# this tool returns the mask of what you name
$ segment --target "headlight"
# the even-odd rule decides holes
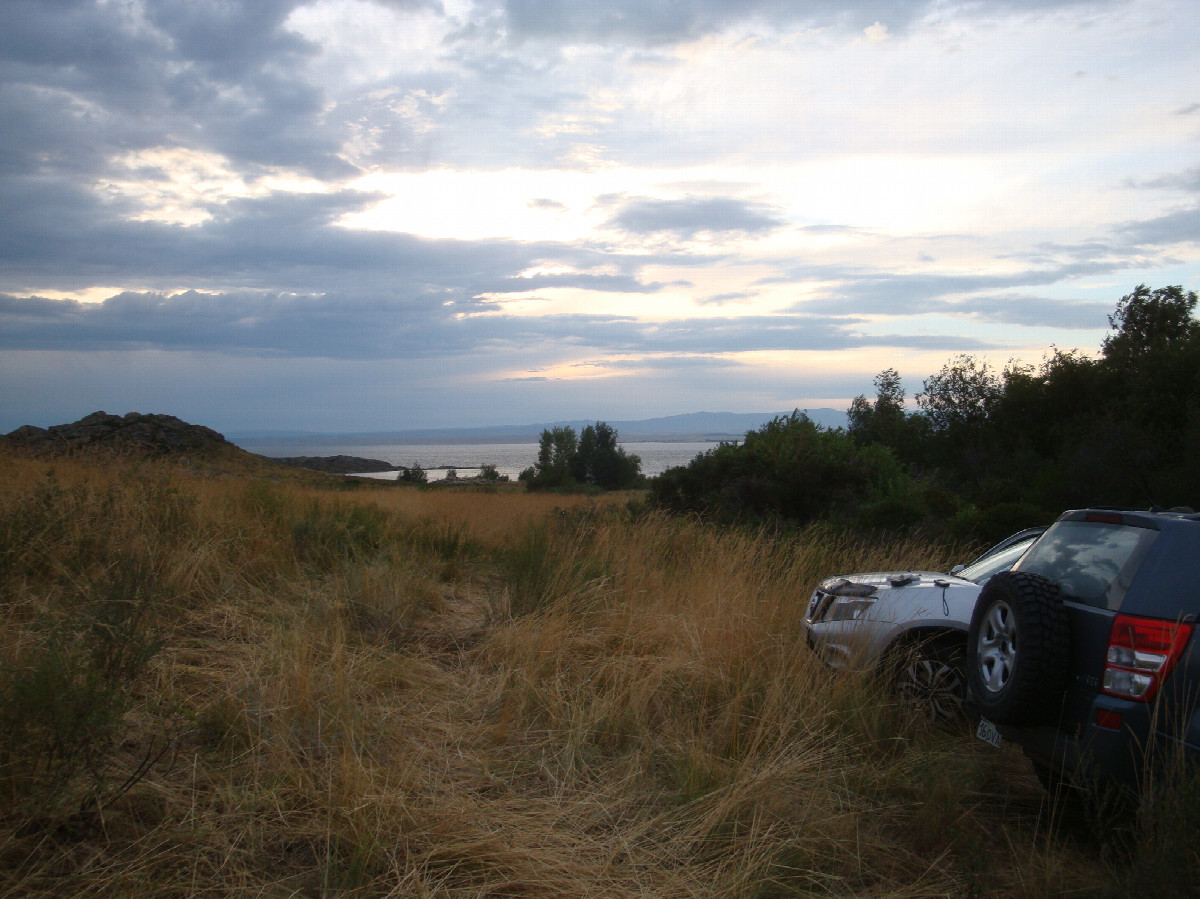
[[[863,616],[867,610],[876,600],[877,587],[840,578],[823,582],[814,593],[808,606],[808,620],[812,622],[854,620]]]
[[[825,617],[829,621],[836,621],[855,620],[864,616],[869,608],[876,602],[875,598],[843,596],[835,597]]]

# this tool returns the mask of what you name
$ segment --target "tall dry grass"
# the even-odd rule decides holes
[[[0,521],[5,723],[20,701],[56,708],[106,665],[92,653],[96,604],[115,600],[144,616],[120,635],[136,662],[106,681],[108,710],[70,771],[39,756],[65,735],[10,727],[0,748],[0,891],[22,895],[577,896],[1028,896],[1115,891],[1135,865],[1098,857],[1043,796],[1020,758],[994,753],[963,734],[926,730],[867,677],[831,673],[804,646],[799,622],[814,581],[835,572],[952,564],[955,550],[912,542],[862,542],[818,528],[787,536],[723,531],[608,500],[385,487],[344,492],[252,477],[202,478],[165,465],[56,463],[11,459],[0,474]],[[64,622],[74,627],[77,677],[38,697],[13,692],[53,649]],[[126,569],[141,572],[135,584],[115,576]]]

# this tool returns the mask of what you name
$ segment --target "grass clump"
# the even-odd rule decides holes
[[[156,620],[167,600],[153,572],[137,560],[117,560],[92,582],[76,584],[55,593],[54,602],[10,631],[0,675],[0,818],[24,818],[24,828],[62,822],[69,815],[88,815],[137,782],[156,758],[153,748],[129,770],[116,773],[125,715],[137,704],[137,693],[150,662],[163,646]]]

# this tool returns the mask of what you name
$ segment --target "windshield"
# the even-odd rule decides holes
[[[1034,534],[1027,539],[1014,544],[998,552],[986,557],[959,571],[958,576],[982,585],[996,573],[1009,570],[1036,539],[1040,535]]]
[[[1038,574],[1056,582],[1065,594],[1098,608],[1118,609],[1137,569],[1158,532],[1145,528],[1086,521],[1060,521],[1053,526],[1030,553],[1021,560],[1019,570]]]

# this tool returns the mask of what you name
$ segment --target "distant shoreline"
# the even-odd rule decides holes
[[[467,445],[539,445],[541,435],[513,436],[501,439],[484,435],[456,437],[444,436],[415,437],[378,434],[338,436],[321,434],[308,437],[297,436],[284,438],[258,437],[240,437],[227,438],[240,447],[252,451],[255,446],[332,446],[376,444],[382,445],[393,444],[413,446]],[[618,441],[621,445],[643,443],[706,443],[741,442],[746,434],[677,434],[667,435],[637,434],[627,436],[621,433]]]
[[[311,446],[336,445],[398,444],[405,445],[537,444],[543,431],[555,427],[571,427],[578,433],[595,421],[567,420],[544,423],[477,427],[399,429],[388,431],[342,432],[309,432],[298,430],[265,430],[225,431],[226,439],[245,448],[263,445],[282,446],[300,444]],[[648,419],[605,422],[617,431],[619,443],[716,443],[742,440],[748,432],[756,430],[778,417],[790,415],[791,411],[779,413],[718,413],[702,412]],[[846,414],[832,408],[799,410],[822,428],[846,427]]]

